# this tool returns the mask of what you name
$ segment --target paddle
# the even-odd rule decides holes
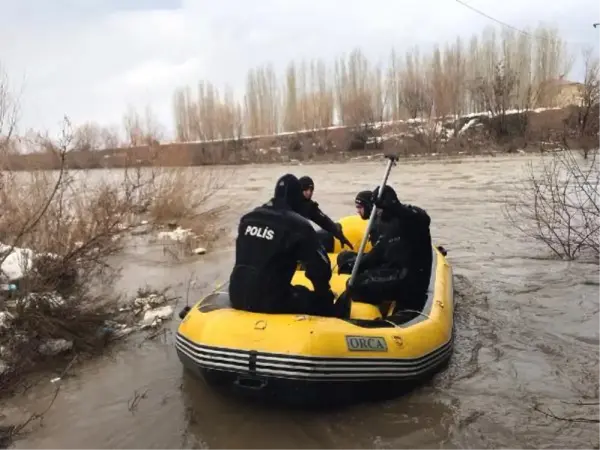
[[[358,252],[356,260],[354,264],[350,278],[347,285],[347,292],[355,280],[361,259],[364,253],[364,250],[372,228],[377,209],[375,205],[373,205],[366,230],[363,236]],[[389,160],[386,169],[382,182],[378,190],[378,200],[382,198],[383,190],[386,184],[392,167],[398,159],[398,155],[384,155]]]

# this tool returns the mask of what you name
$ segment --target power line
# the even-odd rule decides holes
[[[482,11],[481,11],[466,3],[461,0],[454,0],[458,3],[485,17],[501,25],[511,29],[529,37],[534,38],[536,37],[527,32],[523,30],[517,28],[513,26],[491,16]]]
[[[553,40],[540,36],[535,36],[530,33],[511,25],[496,18],[468,4],[461,0],[454,0],[458,3],[466,7],[480,15],[489,19],[501,25],[531,38],[534,39],[545,40],[543,41],[553,42]],[[587,44],[579,42],[580,43],[572,42],[568,42],[568,44],[582,47]],[[594,29],[598,24],[594,24]]]

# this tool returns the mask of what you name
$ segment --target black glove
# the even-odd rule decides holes
[[[390,207],[391,205],[389,201],[386,201],[385,197],[380,199],[377,198],[377,193],[376,191],[373,195],[372,200],[373,205],[378,209],[383,210]]]
[[[340,236],[339,234],[338,240],[344,245],[350,247],[353,251],[354,249],[353,245],[349,242],[343,233],[343,232],[340,231]]]
[[[345,250],[339,253],[336,260],[338,267],[338,274],[347,273],[351,273],[357,258],[357,254],[353,252]]]

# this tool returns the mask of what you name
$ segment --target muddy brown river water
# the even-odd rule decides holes
[[[305,412],[259,407],[217,394],[184,372],[176,356],[171,335],[152,341],[139,342],[135,338],[108,357],[85,364],[64,380],[60,394],[40,426],[14,444],[18,448],[476,448],[598,448],[598,424],[552,419],[534,408],[565,418],[598,418],[598,265],[545,260],[546,250],[513,233],[502,216],[501,204],[519,176],[528,157],[512,158],[484,158],[450,161],[402,162],[392,171],[391,182],[402,200],[424,207],[431,216],[433,241],[446,247],[456,275],[456,344],[449,368],[435,377],[432,382],[401,398],[325,412]],[[334,218],[353,213],[354,193],[379,183],[385,162],[292,166],[240,166],[219,198],[229,203],[226,244],[206,256],[178,263],[167,262],[160,248],[138,244],[123,257],[124,274],[117,288],[132,291],[146,283],[157,287],[172,285],[175,292],[184,296],[191,275],[197,282],[191,293],[194,300],[228,277],[233,257],[233,233],[239,217],[247,208],[269,199],[275,179],[287,171],[311,175],[316,183],[315,197],[324,211]],[[24,396],[4,402],[2,414],[16,418],[45,407],[54,390],[49,382],[29,390]],[[136,393],[147,392],[132,412],[127,405]],[[175,331],[178,319],[169,326]]]

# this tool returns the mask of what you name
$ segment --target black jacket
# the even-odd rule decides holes
[[[396,269],[401,270],[405,268],[414,273],[429,269],[431,265],[432,251],[430,229],[430,218],[424,210],[414,206],[397,203],[383,211],[383,219],[377,228],[380,233],[371,251],[363,256],[360,263],[359,271],[377,268]]]
[[[291,281],[297,266],[297,262],[303,263],[307,277],[313,283],[315,295],[320,296],[330,292],[331,267],[327,255],[319,242],[315,231],[307,220],[283,204],[277,204],[276,199],[251,211],[242,217],[239,224],[236,245],[236,259],[234,268],[230,277],[230,285],[229,289],[232,306],[238,309],[260,312],[270,312],[274,313],[287,310],[281,302],[291,301]]]
[[[305,199],[302,208],[302,215],[316,224],[324,230],[330,233],[335,237],[339,239],[343,238],[340,228],[335,224],[331,218],[330,218],[320,210],[318,203],[310,199]]]

